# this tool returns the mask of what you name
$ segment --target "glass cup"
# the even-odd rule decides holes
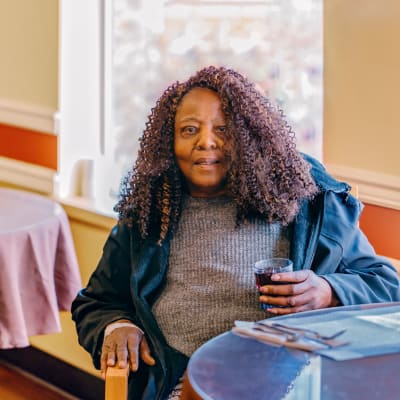
[[[281,285],[287,283],[280,281],[271,281],[271,275],[276,273],[285,272],[293,272],[293,263],[290,259],[284,258],[269,258],[257,261],[253,266],[253,271],[255,275],[256,284],[257,288],[266,285]],[[283,306],[270,305],[265,303],[261,303],[261,307],[264,311],[270,308],[282,307]]]

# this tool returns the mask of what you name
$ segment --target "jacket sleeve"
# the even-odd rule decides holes
[[[100,368],[100,358],[103,339],[103,333],[106,326],[113,321],[121,319],[127,319],[137,324],[134,307],[130,293],[130,277],[131,273],[130,252],[130,235],[128,229],[116,225],[112,230],[104,246],[102,256],[95,271],[90,278],[86,288],[81,290],[72,304],[72,318],[76,324],[79,342],[92,356],[93,362],[96,368]]]
[[[387,259],[378,256],[365,235],[359,227],[358,221],[362,208],[361,203],[353,197],[328,191],[325,195],[325,212],[319,241],[312,268],[317,274],[322,275],[329,282],[342,305],[396,301],[400,301],[400,284],[397,272]]]

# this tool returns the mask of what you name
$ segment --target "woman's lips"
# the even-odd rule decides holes
[[[200,159],[196,159],[194,162],[195,165],[203,165],[205,166],[219,164],[220,162],[218,159],[214,158],[198,158]]]

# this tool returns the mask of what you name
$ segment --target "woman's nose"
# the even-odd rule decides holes
[[[200,132],[196,146],[199,149],[213,149],[217,148],[217,143],[218,139],[213,130],[207,127],[203,127],[200,131]]]

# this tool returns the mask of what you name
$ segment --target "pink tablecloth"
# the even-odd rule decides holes
[[[41,196],[22,191],[0,188],[0,349],[29,346],[29,336],[34,335],[60,332],[61,328],[58,310],[69,310],[73,299],[82,285],[75,251],[68,220],[64,211],[58,203]]]

